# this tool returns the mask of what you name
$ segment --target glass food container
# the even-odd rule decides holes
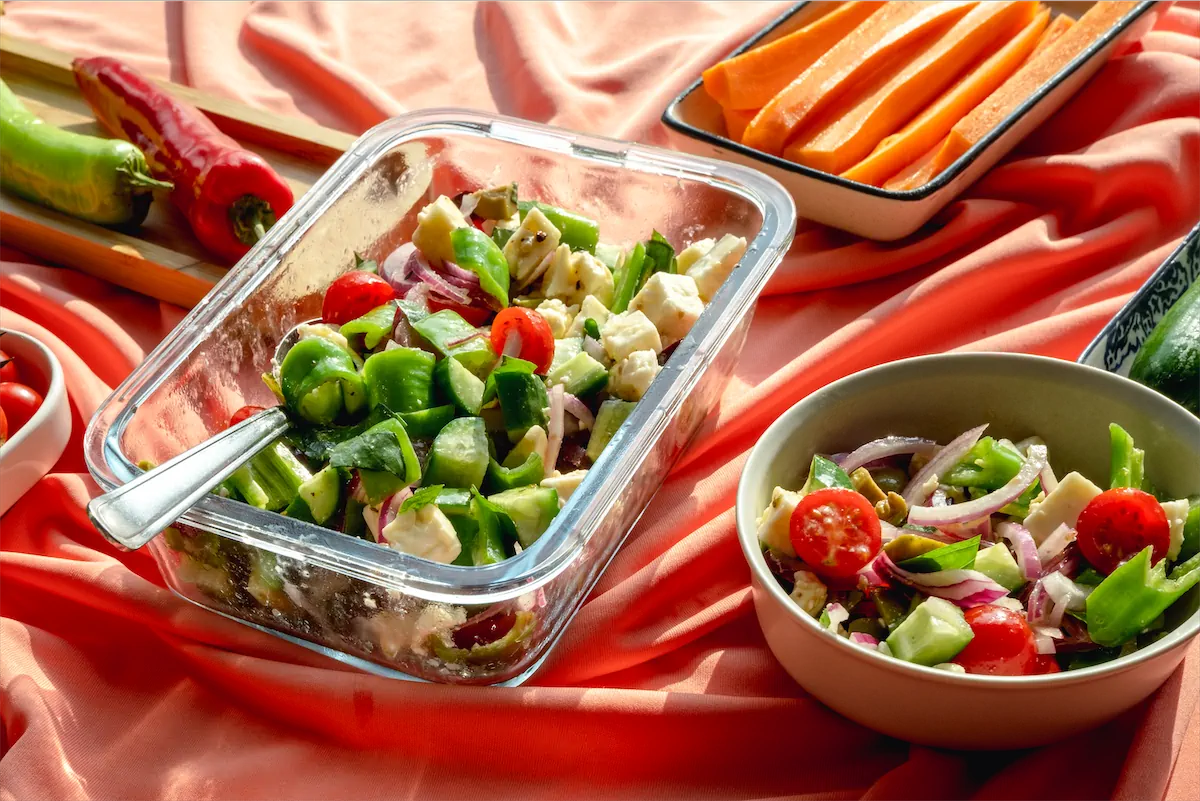
[[[392,119],[365,133],[301,200],[107,399],[89,425],[84,445],[90,472],[106,492],[137,476],[139,461],[162,462],[223,429],[233,411],[245,404],[273,405],[276,401],[261,379],[279,338],[294,324],[319,316],[323,291],[337,276],[354,268],[354,253],[380,259],[411,237],[417,212],[433,198],[515,180],[522,195],[573,210],[599,221],[605,241],[627,247],[656,229],[677,245],[730,232],[750,241],[746,254],[546,533],[523,553],[495,565],[459,566],[436,563],[214,495],[207,496],[149,545],[170,588],[192,602],[374,673],[440,682],[515,685],[529,677],[548,653],[705,417],[713,411],[743,347],[758,295],[791,243],[796,222],[793,201],[778,183],[753,169],[474,111],[428,110]]]

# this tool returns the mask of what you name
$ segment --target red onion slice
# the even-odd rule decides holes
[[[939,451],[908,483],[902,496],[909,508],[920,507],[928,498],[934,488],[925,489],[925,485],[930,483],[930,479],[944,475],[948,470],[958,464],[976,443],[987,427],[987,423],[968,431],[956,438]],[[983,516],[975,516],[947,522],[961,522]]]
[[[939,597],[966,608],[987,604],[1008,594],[1008,590],[984,574],[974,570],[946,570],[929,573],[913,573],[898,567],[885,551],[881,553],[876,566],[885,575],[890,575],[899,581],[928,595]]]
[[[586,335],[583,340],[583,351],[602,364],[607,363],[608,358],[600,342]]]
[[[1042,577],[1043,588],[1056,605],[1063,604],[1065,610],[1076,611],[1081,611],[1086,608],[1086,599],[1091,593],[1093,588],[1079,585],[1060,572],[1054,572]]]
[[[851,632],[849,636],[850,643],[863,646],[871,650],[876,650],[880,641],[871,635],[863,632]]]
[[[445,277],[436,272],[426,263],[424,259],[419,256],[410,262],[413,275],[427,285],[438,294],[463,305],[468,305],[471,300],[469,293],[465,290],[447,281]]]
[[[550,407],[549,412],[547,452],[544,468],[544,475],[549,478],[556,469],[557,460],[564,434],[564,400],[565,390],[560,383],[551,388],[549,394]]]
[[[936,441],[913,437],[890,436],[875,440],[856,449],[840,460],[834,460],[846,473],[851,473],[856,469],[877,460],[896,455],[914,454],[933,455],[939,447]]]
[[[1012,544],[1017,563],[1027,581],[1036,581],[1040,577],[1042,566],[1036,543],[1031,534],[1020,524],[1009,522],[999,525],[997,530],[1000,536]]]
[[[447,261],[443,261],[441,270],[439,272],[448,282],[467,290],[471,290],[479,288],[481,284],[479,277],[476,273],[460,267],[455,263]]]
[[[518,357],[521,351],[523,344],[522,336],[519,332],[514,330],[505,337],[504,345],[502,349],[502,355],[510,357]]]
[[[1046,625],[1054,627],[1060,626],[1063,620],[1064,615],[1066,611],[1066,602],[1055,602],[1045,619]]]
[[[1038,555],[1042,565],[1049,565],[1060,556],[1071,542],[1076,539],[1076,531],[1064,523],[1055,529],[1038,547]]]
[[[378,542],[384,542],[383,531],[396,517],[402,502],[412,495],[412,490],[406,487],[390,495],[380,506],[379,529],[377,536]]]
[[[1032,445],[1029,449],[1030,454],[1015,477],[1003,487],[980,498],[963,503],[940,507],[911,506],[908,519],[910,524],[936,527],[975,520],[992,514],[1020,497],[1037,479],[1047,463],[1045,446]]]
[[[979,536],[984,543],[994,541],[991,524],[991,519],[990,515],[974,521],[970,521],[959,524],[952,524],[941,527],[939,530],[959,541]]]
[[[824,610],[830,620],[826,629],[835,634],[836,634],[840,625],[849,619],[849,613],[844,606],[836,602],[827,604]]]
[[[400,287],[409,280],[409,275],[413,261],[419,256],[418,251],[413,243],[409,242],[399,247],[386,257],[379,266],[379,275],[387,281],[400,292]]]
[[[1042,629],[1047,627],[1039,627],[1034,630],[1035,645],[1037,653],[1043,655],[1050,655],[1056,653],[1056,647],[1053,639],[1047,634],[1042,633]]]
[[[894,539],[902,533],[901,529],[886,521],[880,520],[881,534],[881,540],[882,544],[886,544]]]
[[[487,335],[480,331],[476,331],[461,338],[449,341],[446,344],[446,348],[450,349],[458,347],[477,338],[483,338]]]
[[[465,218],[469,219],[479,204],[479,195],[473,193],[465,193],[462,198],[459,209],[462,214]]]
[[[588,407],[577,397],[569,393],[564,393],[564,405],[565,411],[571,414],[579,421],[581,429],[590,429],[593,425],[595,421],[594,416]]]

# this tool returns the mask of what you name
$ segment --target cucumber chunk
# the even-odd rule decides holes
[[[549,528],[550,524],[559,511],[558,494],[554,489],[537,486],[525,486],[491,495],[487,499],[506,513],[515,525],[518,540],[523,547],[529,547]]]
[[[637,403],[633,402],[611,399],[603,402],[599,409],[587,447],[587,455],[593,463],[597,461],[604,449],[635,407]]]
[[[448,487],[467,488],[480,486],[485,476],[489,461],[488,442],[483,420],[478,417],[457,418],[446,425],[433,441],[424,482],[426,486],[441,484]]]
[[[929,597],[917,606],[903,622],[899,624],[886,640],[888,647],[896,658],[922,665],[931,666],[948,661],[958,654],[973,639],[973,633],[961,610],[950,602],[936,597]]]
[[[439,389],[460,413],[470,416],[478,416],[481,411],[485,384],[465,366],[453,357],[439,361],[434,371],[434,377]]]

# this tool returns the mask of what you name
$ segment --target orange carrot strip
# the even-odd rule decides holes
[[[1110,0],[1095,4],[1077,21],[1037,56],[1028,61],[988,98],[954,126],[945,144],[934,160],[935,174],[946,168],[981,140],[1016,108],[1100,36],[1137,5],[1135,0]]]
[[[1065,14],[1061,14],[1053,20],[1045,31],[1031,55],[1031,58],[1036,57],[1050,45],[1064,34],[1074,24],[1075,20]]]
[[[757,113],[757,109],[745,110],[740,110],[724,108],[722,110],[728,138],[732,139],[736,141],[741,141],[745,128]]]
[[[835,174],[843,172],[867,156],[884,137],[895,132],[919,113],[978,59],[994,50],[1027,25],[1038,12],[1037,0],[1009,0],[1005,2],[982,3],[973,9],[881,86],[826,125],[797,140],[785,150],[785,157],[800,164]]]
[[[1048,9],[1039,13],[1030,23],[1002,48],[984,60],[900,131],[884,139],[868,157],[841,175],[847,179],[878,186],[942,140],[962,117],[987,97],[1011,75],[1030,54],[1047,28],[1050,13]]]
[[[977,2],[947,2],[925,3],[909,0],[905,2],[889,2],[815,62],[769,102],[750,123],[744,135],[744,144],[777,156],[790,139],[821,110],[848,92],[881,75],[894,73],[929,36],[947,28],[976,6]]]
[[[885,189],[896,191],[905,191],[922,186],[934,176],[933,161],[937,153],[945,143],[945,138],[918,159],[906,167],[883,185]]]
[[[703,72],[704,89],[720,104],[727,109],[745,110],[759,109],[815,61],[883,5],[883,2],[846,2],[804,27],[774,41],[719,63]]]

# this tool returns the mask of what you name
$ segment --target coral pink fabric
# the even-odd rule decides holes
[[[971,754],[927,749],[879,736],[832,713],[801,691],[772,659],[755,621],[731,512],[735,486],[747,450],[776,415],[816,388],[856,370],[897,358],[946,350],[1010,350],[1073,358],[1200,217],[1200,11],[1176,6],[1134,53],[1110,63],[1074,100],[924,231],[904,242],[882,245],[802,224],[795,248],[759,306],[749,346],[717,414],[667,482],[546,666],[527,687],[507,690],[416,685],[364,675],[189,605],[166,591],[148,554],[115,552],[88,524],[83,507],[96,488],[85,472],[80,445],[83,425],[108,392],[181,317],[183,312],[83,275],[4,254],[1,322],[47,342],[66,367],[76,428],[64,458],[3,518],[0,685],[3,689],[0,799],[473,797],[478,798],[1200,798],[1200,657],[1194,644],[1184,665],[1153,698],[1109,725],[1061,744],[1026,752]],[[660,142],[662,106],[702,69],[782,9],[781,3],[678,4],[38,3],[8,2],[3,31],[81,54],[119,55],[145,71],[257,106],[357,132],[392,114],[436,104],[480,107],[604,134]]]

